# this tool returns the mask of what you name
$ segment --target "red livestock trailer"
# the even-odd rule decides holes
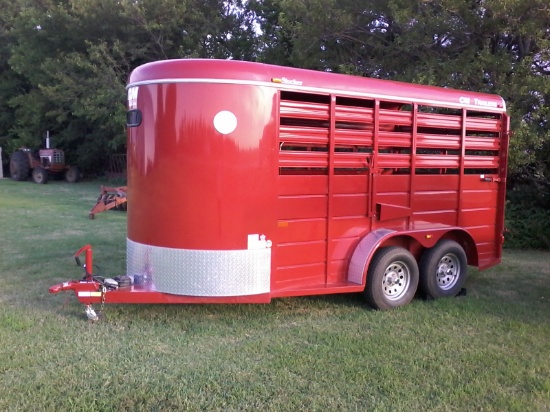
[[[483,269],[500,263],[502,251],[509,120],[501,96],[247,62],[191,59],[154,62],[137,68],[130,76],[128,89],[128,183],[127,276],[124,280],[97,278],[92,272],[91,247],[80,250],[88,255],[85,278],[53,286],[49,291],[73,290],[90,312],[92,303],[265,303],[276,297],[363,292],[369,304],[383,310],[407,304],[420,288],[424,295],[433,298],[457,295],[465,281],[468,264]]]

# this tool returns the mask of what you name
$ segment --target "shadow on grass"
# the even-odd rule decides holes
[[[105,317],[101,320],[106,321],[113,319],[124,319],[157,322],[177,322],[183,319],[215,319],[222,322],[230,322],[241,319],[245,319],[249,322],[262,322],[276,317],[287,316],[301,316],[305,313],[315,314],[321,312],[331,313],[335,312],[364,311],[372,311],[359,293],[348,294],[326,295],[283,298],[277,298],[266,304],[104,304],[103,311]],[[59,298],[50,297],[58,302],[44,304],[43,310],[55,312],[54,315],[86,320],[85,311],[85,305],[80,303],[71,292],[65,292],[66,296],[61,295],[64,302],[59,303]],[[94,304],[93,307],[96,312],[101,312],[101,304]]]

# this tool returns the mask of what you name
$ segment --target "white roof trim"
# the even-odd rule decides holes
[[[173,79],[167,78],[165,79],[158,79],[141,81],[128,84],[126,88],[155,84],[182,83],[199,83],[222,84],[231,84],[260,86],[299,91],[332,94],[336,94],[357,97],[365,97],[375,99],[379,99],[390,100],[403,103],[415,103],[447,107],[464,108],[487,112],[506,113],[506,103],[501,99],[503,106],[502,108],[494,107],[487,107],[479,105],[456,103],[445,101],[428,99],[410,98],[388,94],[380,94],[325,88],[259,81],[228,79],[196,78],[188,78],[184,79],[178,78]],[[463,92],[468,95],[468,90]],[[451,90],[458,91],[456,88]]]

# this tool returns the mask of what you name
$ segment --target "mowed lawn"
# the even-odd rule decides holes
[[[100,181],[71,184],[55,181],[43,185],[2,179],[0,183],[0,411],[261,411],[550,411],[550,252],[506,250],[502,265],[483,272],[471,268],[465,297],[428,302],[418,299],[402,309],[385,312],[371,310],[358,294],[277,299],[266,305],[106,305],[104,320],[90,324],[73,293],[48,295],[48,286],[67,280],[80,278],[82,273],[71,256],[83,245],[91,243],[101,274],[114,276],[125,271],[126,212],[109,211],[89,221],[88,213],[99,193]]]

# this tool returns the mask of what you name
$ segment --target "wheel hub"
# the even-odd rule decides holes
[[[460,270],[460,264],[458,259],[456,255],[452,254],[448,254],[442,257],[438,265],[437,272],[437,280],[438,284],[441,289],[446,290],[451,289],[455,285],[459,278]]]
[[[407,292],[410,281],[410,273],[408,267],[402,262],[394,262],[388,266],[386,270],[382,281],[383,285],[384,294],[388,299],[393,300],[401,298],[403,294]]]

